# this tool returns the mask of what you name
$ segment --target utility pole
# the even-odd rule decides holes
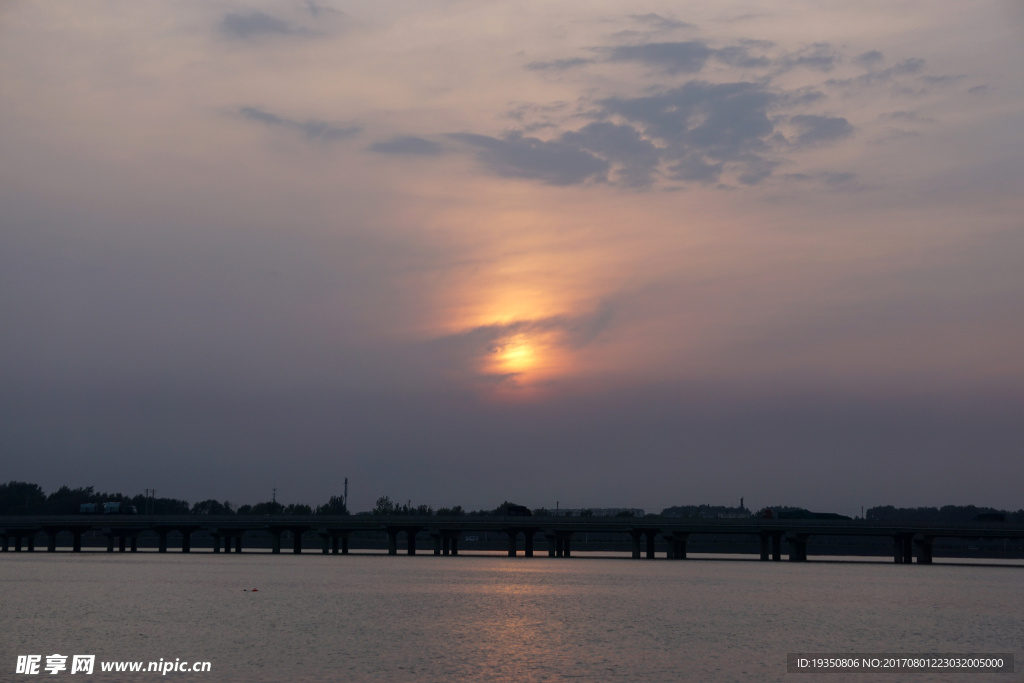
[[[272,502],[276,504],[276,487],[272,489]]]
[[[345,477],[344,482],[344,487],[343,502],[347,510],[348,492],[348,479],[349,478]]]

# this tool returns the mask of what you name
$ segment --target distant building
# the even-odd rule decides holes
[[[574,509],[562,508],[557,511],[549,511],[550,514],[556,514],[560,516],[570,516],[577,517],[588,511],[592,516],[599,517],[614,517],[618,516],[622,513],[631,513],[635,517],[643,517],[645,513],[644,509],[634,508],[584,508]]]

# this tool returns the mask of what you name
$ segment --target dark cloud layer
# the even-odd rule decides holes
[[[560,141],[546,141],[513,133],[502,139],[467,133],[459,133],[448,136],[453,139],[478,148],[477,158],[487,167],[500,176],[534,179],[553,185],[564,185],[577,184],[593,179],[601,180],[606,178],[610,163],[577,146]]]
[[[254,107],[241,107],[238,112],[244,118],[274,127],[280,127],[295,130],[303,134],[309,140],[321,142],[329,142],[353,137],[360,132],[361,126],[341,126],[328,122],[312,119],[301,121],[292,120]]]
[[[768,56],[774,45],[771,41],[742,40],[719,48],[700,40],[628,44],[593,49],[600,57],[531,62],[526,68],[536,71],[560,71],[580,66],[612,62],[632,62],[658,68],[670,76],[701,73],[713,59],[723,65],[747,69],[768,69],[764,76],[745,81],[715,83],[695,79],[678,86],[635,97],[608,97],[596,100],[588,114],[599,121],[564,133],[550,140],[522,137],[527,131],[559,126],[551,122],[525,126],[501,139],[467,135],[462,140],[488,149],[479,155],[487,167],[501,175],[530,178],[557,185],[600,180],[637,188],[652,184],[659,175],[685,182],[717,183],[729,172],[742,184],[755,185],[769,177],[784,160],[779,155],[802,148],[836,143],[854,135],[854,126],[846,117],[801,112],[825,99],[825,93],[813,86],[787,90],[773,86],[773,78],[796,68],[829,73],[845,61],[841,51],[830,43],[818,42],[792,52]],[[870,49],[848,60],[866,71],[857,76],[823,81],[825,86],[840,87],[886,84],[907,76],[932,84],[952,82],[955,77],[922,75],[926,62],[912,57],[886,67],[883,53]],[[655,26],[682,28],[656,15],[632,15],[633,20]],[[787,137],[775,128],[782,121],[796,130]],[[795,111],[787,116],[768,112]]]
[[[816,43],[806,48],[785,56],[779,60],[779,65],[782,70],[786,70],[800,67],[814,69],[820,71],[830,71],[838,65],[841,59],[837,50],[827,43]]]
[[[653,95],[635,98],[608,98],[599,102],[606,114],[622,117],[643,131],[645,136],[662,144],[663,157],[673,162],[674,177],[683,180],[716,181],[726,163],[738,164],[749,183],[757,182],[770,174],[769,162],[760,155],[768,150],[766,138],[774,132],[774,125],[766,113],[776,97],[764,87],[754,83],[736,83],[714,84],[701,81],[691,81],[678,88]]]
[[[661,16],[655,13],[647,13],[643,14],[630,14],[629,18],[657,30],[670,30],[686,28],[694,28],[693,24]]]
[[[662,67],[670,74],[681,73],[694,73],[700,71],[714,52],[702,41],[686,41],[680,42],[654,43],[622,46],[611,48],[608,61],[634,61]]]
[[[540,61],[532,62],[526,65],[526,69],[537,71],[560,71],[583,65],[592,64],[594,60],[582,58],[570,58],[548,61]]]
[[[438,143],[425,139],[413,136],[399,136],[386,141],[380,141],[372,144],[370,149],[376,152],[390,154],[432,156],[441,154],[441,148]]]
[[[252,12],[244,14],[234,13],[227,13],[221,21],[220,27],[223,33],[231,37],[243,39],[267,35],[290,35],[296,33],[295,29],[287,22],[261,12]]]
[[[611,62],[637,62],[664,69],[669,74],[696,73],[702,70],[710,59],[714,58],[728,65],[747,68],[768,66],[771,62],[767,57],[751,55],[746,45],[736,45],[719,48],[713,48],[703,41],[693,40],[689,41],[649,43],[619,46],[607,49],[607,60]]]
[[[799,132],[789,141],[777,133],[775,120],[768,113],[773,108],[811,103],[821,98],[817,91],[781,93],[770,90],[766,84],[751,82],[715,83],[694,80],[672,89],[638,97],[614,97],[597,100],[592,115],[600,120],[547,141],[514,132],[502,139],[463,133],[450,137],[483,149],[477,156],[486,167],[499,175],[534,179],[554,185],[576,184],[596,180],[607,180],[624,186],[642,187],[652,183],[664,162],[668,177],[679,181],[717,183],[728,167],[734,168],[738,182],[752,186],[768,178],[780,161],[772,157],[775,140],[781,140],[785,147],[822,145],[839,141],[853,134],[853,127],[846,118],[797,113],[787,119]]]
[[[796,139],[796,143],[802,145],[814,145],[833,142],[849,137],[853,132],[853,127],[845,117],[831,117],[815,115],[794,115],[788,120],[801,130]]]

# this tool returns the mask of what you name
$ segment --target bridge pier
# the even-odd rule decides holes
[[[655,540],[659,530],[646,530],[646,559],[655,559]]]
[[[293,554],[301,554],[302,550],[302,537],[305,530],[303,529],[292,529],[293,543]]]
[[[687,559],[687,549],[689,533],[674,532],[665,538],[666,542],[668,543],[669,549],[667,557],[671,559]]]
[[[634,529],[629,532],[632,540],[632,559],[641,559],[641,544],[640,540],[644,532],[641,530]]]
[[[916,541],[918,548],[918,553],[917,562],[920,564],[931,564],[932,562],[933,546],[935,537],[926,535],[920,540]]]
[[[443,556],[450,556],[451,541],[450,537],[442,533],[442,552]]]
[[[57,538],[58,530],[49,530],[45,533],[47,533],[48,541],[47,552],[56,552]]]
[[[760,532],[759,536],[760,538],[760,561],[770,561],[770,534],[767,532]]]
[[[114,553],[114,542],[115,544],[114,534],[110,533],[105,534],[107,541],[107,547],[106,552],[110,553]]]
[[[807,544],[808,534],[802,534],[798,533],[787,537],[790,552],[789,561],[803,562],[807,561]]]
[[[30,532],[27,538],[27,549],[26,547],[27,552],[34,552],[35,548],[35,532]]]
[[[331,553],[335,555],[339,554],[339,541],[340,537],[337,533],[331,536]]]
[[[913,560],[913,533],[899,533],[893,535],[894,543],[894,563],[899,564],[910,564]]]
[[[126,538],[124,534],[118,534],[119,544],[119,552],[124,553],[126,550]]]
[[[222,538],[221,534],[210,532],[213,540],[213,553],[219,554],[221,549]]]
[[[517,557],[517,544],[519,531],[516,529],[508,529],[506,531],[508,538],[508,544],[507,553],[509,557]]]
[[[181,553],[190,553],[191,547],[191,530],[185,529],[180,530],[182,537],[182,544]]]
[[[556,557],[557,549],[557,540],[553,532],[545,532],[545,539],[547,542],[548,556],[553,558]]]
[[[281,541],[282,529],[271,529],[272,541],[272,554],[281,554]]]
[[[81,540],[83,531],[79,530],[72,530],[73,538],[73,552],[77,553],[81,552]]]
[[[388,554],[392,556],[397,555],[397,536],[400,530],[396,529],[387,529],[388,539]]]
[[[771,532],[773,546],[772,551],[772,561],[781,561],[781,544],[783,533],[782,531]]]
[[[557,532],[561,537],[562,552],[561,556],[566,558],[571,557],[571,541],[574,532],[568,531],[563,532]]]
[[[525,539],[524,557],[534,557],[534,538],[535,530],[527,530],[524,533]]]
[[[158,553],[166,553],[168,546],[167,541],[168,531],[164,530],[158,530],[159,541],[158,542]]]
[[[418,533],[422,531],[422,527],[407,527],[405,530],[407,538],[407,555],[416,555],[416,538]]]
[[[0,538],[2,538],[2,552],[9,552],[9,536],[5,533],[1,535],[0,534]]]

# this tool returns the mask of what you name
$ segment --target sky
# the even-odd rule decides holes
[[[791,505],[852,515],[874,505],[1024,508],[1024,70],[1024,9],[1010,0],[620,2],[612,0],[175,2],[0,2],[0,479],[136,493],[200,500],[324,502],[349,480],[351,509],[369,510],[379,496],[420,504],[490,509],[506,499],[534,507],[662,507],[689,504]]]

